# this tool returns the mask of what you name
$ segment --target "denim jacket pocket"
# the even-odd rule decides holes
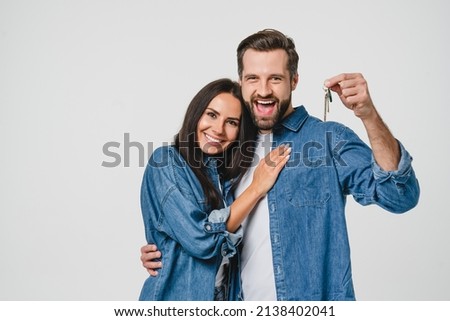
[[[285,190],[284,189],[288,202],[295,207],[316,207],[321,208],[325,207],[330,198],[328,167],[323,166],[314,168],[306,167],[286,168],[282,177]],[[291,174],[290,171],[295,171],[295,175]]]

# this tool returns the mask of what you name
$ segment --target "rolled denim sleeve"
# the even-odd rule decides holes
[[[400,148],[401,157],[398,166],[397,170],[393,171],[386,171],[381,168],[376,162],[372,154],[372,169],[374,174],[374,178],[380,182],[386,181],[386,180],[390,179],[397,184],[397,183],[401,184],[405,184],[411,176],[412,172],[412,158],[403,145],[398,141]]]
[[[372,169],[375,181],[377,185],[377,199],[381,206],[390,211],[396,213],[404,213],[417,205],[419,197],[420,191],[419,185],[412,166],[412,158],[401,142],[397,141],[400,147],[401,157],[396,171],[385,171],[378,165],[372,154]],[[394,192],[391,187],[396,187]]]
[[[226,223],[229,217],[230,213],[230,206],[222,209],[213,210],[208,217],[208,221],[204,223],[204,229],[206,233],[223,233],[225,236],[225,241],[222,245],[221,252],[222,256],[226,257],[230,257],[236,254],[236,249],[242,239],[243,235],[243,228],[241,227],[234,233],[228,232],[226,228]]]
[[[345,161],[345,166],[337,166],[341,183],[345,192],[353,195],[355,201],[362,205],[376,204],[388,211],[394,213],[403,213],[411,209],[417,205],[420,193],[419,184],[412,166],[412,158],[403,145],[398,141],[400,152],[400,159],[397,170],[393,171],[385,171],[375,161],[372,150],[349,128],[342,128],[337,131],[338,141],[345,141],[340,153],[341,158]]]

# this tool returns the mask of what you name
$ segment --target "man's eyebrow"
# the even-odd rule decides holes
[[[271,74],[267,77],[272,78],[272,77],[285,78],[286,76],[286,75],[282,73],[274,73],[272,74]],[[256,74],[251,73],[247,74],[245,74],[244,73],[243,78],[255,77],[259,78],[260,77]]]

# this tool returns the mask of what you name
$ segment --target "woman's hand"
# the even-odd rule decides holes
[[[259,163],[254,172],[253,176],[253,180],[251,184],[251,188],[255,190],[260,197],[264,197],[274,184],[277,179],[279,174],[289,159],[291,151],[291,148],[287,145],[282,144],[273,150],[264,157]]]

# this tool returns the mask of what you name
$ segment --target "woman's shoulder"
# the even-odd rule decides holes
[[[189,167],[177,148],[173,145],[165,145],[155,149],[150,158],[147,165],[144,176],[148,183],[154,186],[158,191],[163,193],[176,185],[179,189],[189,189],[185,186],[188,186],[189,177],[193,175],[190,170]]]
[[[159,147],[154,150],[149,160],[149,165],[160,167],[166,165],[179,163],[183,161],[183,159],[177,148],[173,145],[165,145]]]

